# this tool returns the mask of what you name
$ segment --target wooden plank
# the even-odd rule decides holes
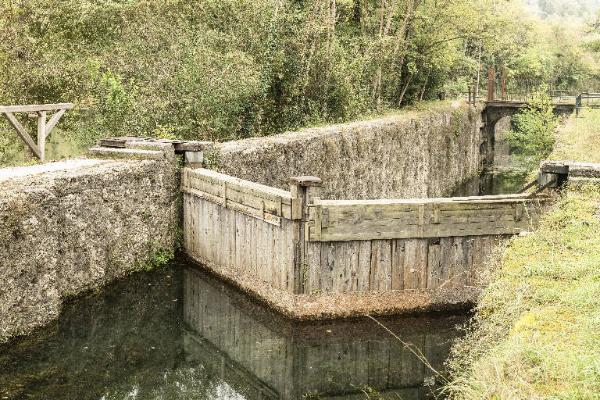
[[[453,237],[454,257],[451,272],[451,278],[452,280],[451,287],[459,287],[463,285],[465,275],[466,275],[468,267],[464,264],[465,258],[463,242],[464,237]]]
[[[392,290],[404,290],[404,271],[405,245],[405,240],[393,240],[392,245],[391,275],[391,280]]]
[[[357,276],[357,285],[359,291],[365,291],[369,290],[369,280],[371,264],[371,257],[372,243],[369,241],[360,241],[359,244],[359,258],[358,262],[359,264],[358,268],[359,268]]]
[[[302,274],[305,281],[305,293],[312,294],[318,293],[321,289],[321,247],[325,245],[325,244],[318,242],[307,243],[306,258],[306,264],[302,266]]]
[[[438,287],[442,285],[448,288],[449,284],[451,265],[453,261],[453,238],[444,237],[440,239],[440,260],[441,258],[440,269]]]
[[[28,112],[52,111],[59,110],[65,110],[72,109],[75,105],[72,103],[58,103],[54,104],[27,105],[20,105],[4,106],[0,105],[0,112],[3,113]]]
[[[246,218],[243,214],[237,213],[235,214],[236,224],[236,229],[235,252],[235,260],[234,264],[236,269],[243,270],[247,259],[248,250],[247,245],[247,241],[246,239],[248,235],[246,230],[247,226],[245,219]]]
[[[142,140],[142,138],[136,137],[113,137],[111,138],[104,138],[99,140],[98,145],[104,147],[125,148],[127,141],[135,141]],[[186,168],[185,167],[181,173],[185,173]]]
[[[474,248],[473,250],[474,242],[474,237],[463,237],[463,251],[464,257],[465,273],[462,282],[463,286],[467,285],[471,285],[472,280],[474,273]]]
[[[370,281],[369,287],[371,291],[380,291],[391,290],[391,241],[387,240],[373,240],[371,246],[371,258]]]
[[[380,203],[373,205],[371,201],[359,201],[346,202],[323,200],[310,215],[312,222],[321,217],[321,223],[316,223],[316,229],[310,231],[309,241],[335,241],[378,240],[412,238],[428,238],[477,235],[492,235],[515,234],[531,228],[531,223],[537,221],[540,210],[536,201],[512,198],[508,200],[499,200],[480,202],[453,202],[425,203],[409,202],[409,204],[392,201],[386,204]],[[328,215],[327,223],[323,224],[322,215]],[[518,212],[523,206],[524,210],[520,219]],[[321,226],[320,233],[317,226]]]
[[[351,283],[352,275],[352,259],[353,253],[356,253],[355,248],[355,242],[342,242],[335,244],[335,261],[334,270],[332,271],[333,285],[333,291],[337,293],[345,293],[351,291],[352,281]]]
[[[417,242],[417,255],[416,264],[418,279],[418,284],[417,288],[422,289],[427,289],[428,261],[428,240],[418,239]]]
[[[194,178],[215,184],[220,185],[225,181],[231,187],[238,191],[264,198],[264,199],[276,201],[282,198],[285,204],[291,205],[291,196],[290,192],[280,189],[271,187],[213,171],[211,170],[201,168],[190,170],[190,178]]]
[[[405,254],[403,270],[404,283],[403,285],[405,290],[408,289],[418,289],[417,266],[417,251],[418,253],[417,245],[418,239],[411,239],[405,241]]]
[[[226,185],[228,189],[232,194],[232,198],[239,202],[244,202],[239,200],[242,199],[247,198],[255,203],[254,207],[257,208],[260,203],[264,201],[276,210],[279,206],[279,204],[285,204],[286,200],[281,196],[274,195],[269,193],[262,195],[254,190],[249,191],[246,187],[237,185],[226,180],[218,181],[211,181],[202,179],[190,172],[187,187],[217,196],[221,195],[223,186]]]
[[[353,241],[355,242],[349,242],[349,260],[350,278],[350,282],[349,286],[347,290],[350,292],[354,292],[359,290],[359,283],[360,265],[359,260],[360,248],[361,242]]]
[[[438,287],[440,283],[441,261],[441,247],[439,242],[430,242],[428,250],[428,265],[427,284],[426,282],[427,289],[433,289]]]
[[[380,240],[393,239],[430,238],[464,236],[478,236],[501,235],[514,235],[531,228],[529,223],[521,223],[510,226],[490,226],[483,224],[478,225],[466,224],[461,224],[454,226],[449,226],[440,228],[440,224],[435,228],[426,227],[424,232],[420,234],[417,229],[400,231],[389,231],[385,232],[377,231],[373,232],[337,233],[333,233],[323,230],[319,240],[315,239],[314,235],[310,236],[309,240],[322,242]]]
[[[285,203],[285,199],[278,197],[273,197],[267,198],[246,193],[239,191],[239,187],[232,185],[226,181],[215,183],[210,183],[205,181],[199,180],[191,174],[186,181],[186,185],[182,186],[182,190],[188,190],[200,193],[206,193],[207,195],[223,199],[224,187],[226,187],[227,195],[227,199],[243,205],[258,210],[263,210],[263,205],[267,212],[274,215],[291,219],[291,205]],[[221,204],[225,203],[222,201],[217,201]]]
[[[527,194],[509,194],[507,195],[497,195],[477,196],[463,197],[441,198],[423,198],[401,199],[386,199],[364,200],[322,200],[322,205],[329,207],[377,206],[390,206],[399,207],[423,204],[427,205],[429,204],[448,205],[464,203],[477,204],[500,203],[506,203],[517,202],[526,200],[533,201]],[[550,198],[545,196],[541,196],[535,199],[540,199],[545,200]]]
[[[324,243],[321,247],[321,271],[320,290],[324,293],[329,293],[333,291],[333,272],[335,268],[336,261],[335,254],[335,244],[331,243]]]
[[[238,203],[227,198],[227,208],[232,210],[277,226],[280,226],[281,222],[281,217],[276,215],[271,214],[260,209],[253,208],[243,204]],[[225,201],[223,197],[219,197],[203,192],[192,189],[181,189],[182,192],[214,204],[221,207],[225,207]]]

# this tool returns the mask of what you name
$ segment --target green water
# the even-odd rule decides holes
[[[67,305],[58,321],[34,334],[0,347],[0,399],[248,399],[432,399],[440,379],[396,339],[370,319],[327,323],[295,324],[283,319],[224,284],[204,274],[196,267],[183,261],[150,273],[137,273],[109,286],[99,293],[80,298]],[[434,368],[442,372],[452,341],[461,334],[455,327],[465,321],[465,316],[440,316],[382,319],[387,327],[425,356]]]

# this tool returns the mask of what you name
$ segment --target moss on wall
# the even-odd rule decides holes
[[[288,181],[291,176],[314,175],[323,179],[323,198],[336,199],[358,199],[432,197],[447,195],[457,184],[478,173],[481,165],[480,136],[481,119],[479,111],[464,104],[437,103],[420,110],[406,111],[376,119],[345,124],[306,129],[271,137],[257,138],[225,143],[217,146],[216,162],[211,162],[210,167],[234,176],[272,186],[288,189]]]

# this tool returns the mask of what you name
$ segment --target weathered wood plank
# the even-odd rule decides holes
[[[391,275],[391,280],[392,290],[400,290],[404,289],[404,269],[405,247],[405,240],[393,240],[392,245]]]
[[[200,191],[193,189],[182,189],[182,192],[189,194],[222,207],[226,207],[234,211],[236,211],[271,224],[280,226],[282,217],[268,213],[261,209],[257,209],[231,200],[226,200],[221,197],[219,197]]]
[[[441,264],[441,251],[439,242],[429,243],[428,254],[428,266],[427,283],[426,285],[428,289],[438,288],[440,282]]]
[[[359,269],[357,277],[357,283],[359,291],[369,291],[369,282],[371,263],[372,241],[360,241],[359,244]]]
[[[391,289],[391,241],[387,240],[374,240],[372,243],[371,260],[370,281],[369,286],[371,291],[383,291]]]
[[[72,103],[56,103],[54,104],[46,104],[26,105],[22,105],[0,106],[0,113],[30,112],[50,111],[61,110],[65,110],[72,109],[75,105]]]
[[[306,253],[306,263],[301,267],[302,273],[301,272],[305,285],[305,293],[313,294],[319,291],[321,286],[321,247],[325,244],[318,242],[308,243]]]
[[[328,293],[333,291],[333,273],[337,261],[335,257],[335,243],[324,243],[321,247],[321,277],[320,290],[323,292]]]
[[[48,137],[52,131],[66,111],[66,109],[62,109],[52,115],[46,126],[45,131],[45,137]]]
[[[199,180],[214,184],[219,185],[225,182],[231,187],[240,192],[249,194],[269,200],[277,201],[280,197],[286,204],[291,205],[291,196],[290,192],[280,189],[245,180],[235,177],[210,170],[201,168],[199,169],[194,169],[189,171],[190,177]]]
[[[344,293],[350,291],[351,286],[352,254],[355,247],[354,242],[335,243],[335,264],[332,273],[333,287],[333,291],[337,293]]]
[[[246,208],[253,210],[253,214],[260,215],[264,212],[279,217],[291,218],[291,206],[282,203],[282,201],[275,201],[240,192],[225,182],[219,185],[214,184],[209,184],[203,181],[197,181],[193,176],[188,178],[189,184],[182,187],[182,191],[187,191],[198,195],[216,203],[222,205],[231,203],[240,205]]]

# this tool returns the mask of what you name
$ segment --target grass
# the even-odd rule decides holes
[[[566,188],[555,207],[542,221],[539,228],[530,235],[513,239],[504,253],[500,267],[492,274],[491,283],[482,296],[472,325],[466,338],[455,346],[450,366],[453,373],[453,381],[446,387],[450,396],[460,399],[600,399],[600,187],[589,185]],[[557,146],[551,158],[593,162],[600,162],[600,110],[584,111],[581,118],[571,120],[559,131]]]
[[[549,157],[554,160],[574,160],[584,162],[589,162],[600,163],[600,110],[584,109],[577,118],[573,117],[569,119],[564,127],[559,131],[554,152]]]

